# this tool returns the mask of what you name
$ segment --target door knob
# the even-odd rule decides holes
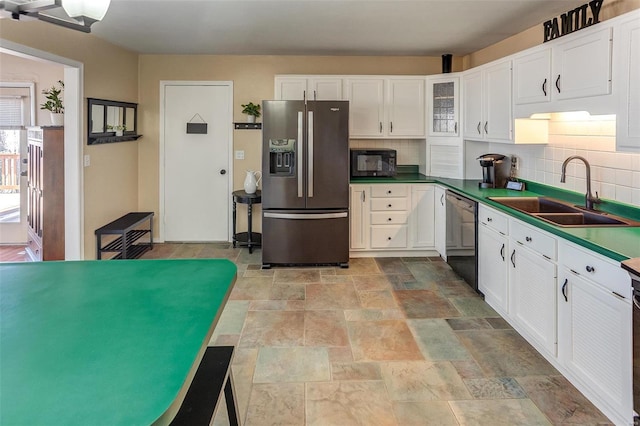
[[[220,174],[223,175],[227,174],[226,173],[226,171],[227,170],[224,169],[220,170]]]

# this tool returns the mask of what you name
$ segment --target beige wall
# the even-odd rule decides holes
[[[4,18],[0,27],[0,38],[77,61],[84,64],[84,96],[132,102],[138,102],[138,55],[101,40],[94,36],[39,21],[17,22]],[[95,229],[127,212],[137,210],[138,202],[138,147],[136,142],[130,142],[91,146],[86,146],[86,136],[82,142],[84,155],[90,155],[91,166],[84,168],[84,227],[85,259],[95,259]],[[25,79],[40,71],[36,67],[31,74],[25,74]],[[86,117],[86,100],[83,100],[83,117]]]
[[[145,137],[139,141],[139,210],[159,212],[159,87],[161,80],[191,80],[234,81],[234,121],[245,121],[240,105],[251,101],[258,104],[261,100],[274,99],[274,75],[279,74],[340,74],[425,75],[441,73],[441,57],[339,57],[317,56],[223,56],[201,55],[141,55],[139,73],[141,120],[141,130]],[[248,130],[234,130],[234,150],[245,150],[245,160],[234,160],[233,189],[242,189],[246,170],[261,170],[261,132]],[[238,229],[244,229],[246,220],[243,214],[238,214]],[[453,65],[454,70],[461,68],[461,59],[455,58]],[[259,230],[260,224],[256,221]]]
[[[543,28],[542,23],[488,47],[463,57],[462,60],[464,70],[481,65],[538,45],[543,43]],[[601,21],[615,17],[633,10],[640,8],[640,0],[606,0],[603,5],[600,14]]]
[[[36,105],[36,125],[50,125],[50,116],[48,111],[40,109],[40,105],[46,101],[45,96],[41,93],[43,89],[50,88],[53,84],[57,85],[58,80],[63,80],[63,67],[59,65],[43,62],[34,61],[29,59],[6,54],[0,52],[0,80],[6,82],[35,83]]]

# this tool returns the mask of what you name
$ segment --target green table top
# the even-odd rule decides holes
[[[203,354],[235,280],[237,266],[225,259],[186,259],[182,260],[129,260],[0,264],[0,425],[148,425],[155,422],[168,423],[176,412]]]

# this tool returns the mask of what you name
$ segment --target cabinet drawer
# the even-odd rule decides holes
[[[371,225],[397,224],[407,224],[407,212],[376,212],[371,214]]]
[[[375,184],[371,186],[371,198],[384,197],[406,197],[409,193],[408,189],[408,185],[395,184],[389,185],[383,185]]]
[[[566,268],[585,278],[593,281],[610,292],[614,292],[630,300],[631,298],[631,280],[627,272],[620,267],[619,263],[612,261],[589,250],[566,241],[562,240],[560,244],[560,263]]]
[[[511,219],[510,230],[511,238],[520,244],[543,255],[552,260],[557,260],[557,248],[556,239],[540,230],[531,227],[521,222]]]
[[[371,227],[371,248],[407,248],[407,225],[397,225],[383,226],[379,225]]]
[[[371,198],[371,211],[408,211],[409,207],[408,198],[404,197],[405,198]]]
[[[490,228],[504,235],[508,235],[508,217],[502,214],[497,212],[497,211],[482,204],[480,204],[478,210],[478,220],[479,224],[485,225]]]

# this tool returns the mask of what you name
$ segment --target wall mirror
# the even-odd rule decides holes
[[[88,98],[88,145],[97,144],[137,140],[140,136],[137,131],[137,104],[133,103],[123,102],[92,98]]]

